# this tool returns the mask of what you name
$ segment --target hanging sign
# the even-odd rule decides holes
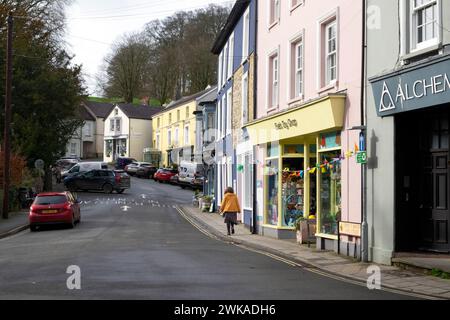
[[[357,152],[357,163],[360,164],[367,164],[367,152],[365,151],[359,151],[361,152]]]

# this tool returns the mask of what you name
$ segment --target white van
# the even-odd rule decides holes
[[[203,175],[203,171],[204,169],[203,165],[204,164],[185,161],[181,161],[180,165],[179,166],[179,178],[178,182],[181,187],[183,188],[187,186],[192,187],[193,187],[193,183],[195,179]]]
[[[104,162],[80,162],[74,166],[69,170],[62,172],[61,176],[62,178],[63,179],[73,174],[83,172],[87,172],[93,170],[97,170],[108,169],[108,164]]]

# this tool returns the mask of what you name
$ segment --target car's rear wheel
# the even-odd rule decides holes
[[[118,194],[122,194],[125,190],[126,189],[121,189],[117,190],[117,192]]]
[[[107,194],[109,194],[113,192],[113,186],[110,184],[105,184],[102,189],[103,189],[103,192]]]
[[[30,227],[29,227],[31,232],[36,232],[37,230],[37,226],[35,225],[30,225]]]

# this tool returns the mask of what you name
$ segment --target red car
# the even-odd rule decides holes
[[[176,175],[178,174],[178,170],[170,169],[159,169],[154,175],[154,179],[155,181],[159,181],[161,183],[166,182],[170,182],[171,178]]]
[[[75,198],[71,192],[64,192],[60,193],[44,193],[38,194],[30,208],[29,219],[30,231],[36,231],[38,226],[42,225],[57,224],[68,224],[72,229],[76,223],[80,223],[81,219],[79,201]]]

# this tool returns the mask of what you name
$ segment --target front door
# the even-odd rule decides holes
[[[422,120],[424,124],[421,125],[420,134],[421,139],[428,139],[428,144],[421,143],[420,168],[419,198],[418,219],[420,236],[419,241],[419,249],[443,252],[450,252],[449,232],[450,210],[449,196],[450,178],[449,170],[450,166],[449,147],[449,113],[446,111],[434,112]],[[428,145],[428,148],[423,148],[424,145]]]

